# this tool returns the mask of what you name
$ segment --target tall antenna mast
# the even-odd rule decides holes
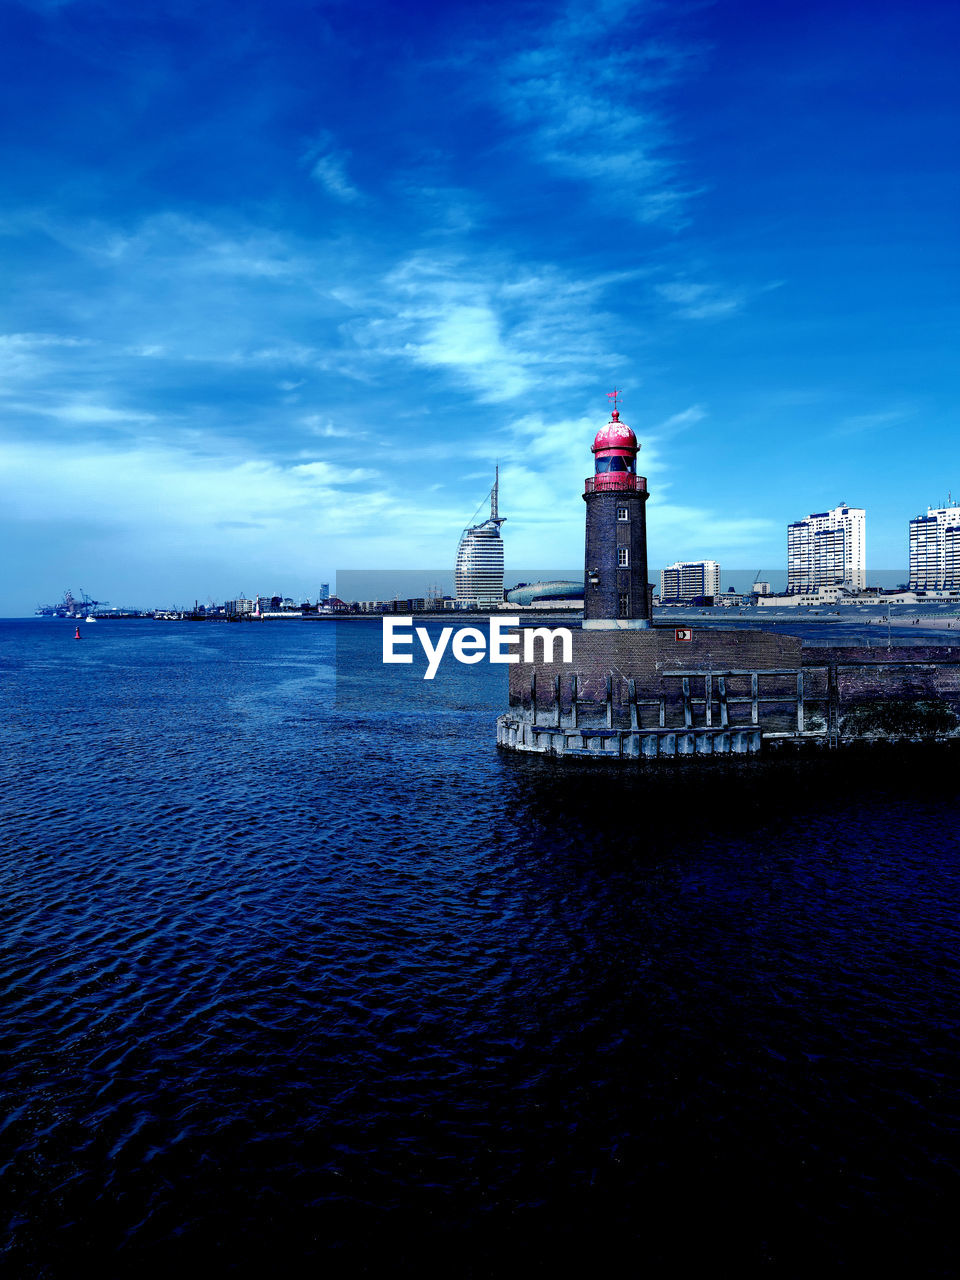
[[[491,520],[496,520],[499,518],[498,511],[498,494],[499,468],[497,463],[495,470],[495,483],[491,492]]]

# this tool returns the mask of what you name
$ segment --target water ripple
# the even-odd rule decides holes
[[[0,624],[8,712],[0,723],[5,797],[0,882],[5,1259],[11,1275],[74,1275],[84,1262],[114,1274],[203,1265],[237,1273],[317,1260],[336,1274],[391,1274],[505,1275],[515,1270],[604,1271],[619,1247],[660,1275],[684,1264],[786,1274],[827,1258],[852,1275],[871,1258],[909,1263],[912,1274],[950,1274],[955,1260],[951,1212],[960,1152],[960,840],[960,785],[929,754],[881,762],[615,772],[497,755],[490,730],[505,693],[498,669],[447,671],[431,688],[379,666],[376,629],[352,623],[324,628],[103,626],[76,652],[58,623]]]

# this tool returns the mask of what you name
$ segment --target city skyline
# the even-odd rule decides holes
[[[2,264],[8,287],[0,321],[0,458],[8,501],[0,531],[9,550],[0,614],[25,614],[72,583],[129,604],[233,594],[241,584],[281,582],[289,595],[310,595],[339,568],[451,564],[459,533],[497,459],[510,521],[506,565],[577,565],[582,554],[583,451],[605,418],[605,392],[623,386],[622,417],[638,435],[649,491],[650,568],[709,555],[723,564],[781,565],[785,520],[847,500],[871,515],[867,565],[907,574],[907,522],[955,488],[955,138],[960,97],[951,62],[960,15],[946,7],[734,3],[657,9],[620,0],[602,5],[343,7],[301,3],[120,6],[9,0],[0,6],[5,114]]]

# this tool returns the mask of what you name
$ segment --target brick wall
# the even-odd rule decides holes
[[[822,647],[808,646],[803,649],[803,663],[809,665],[816,665],[826,663],[854,663],[868,665],[908,664],[930,662],[941,664],[960,664],[960,647],[931,645],[889,648],[885,646],[826,646]]]
[[[687,678],[695,723],[704,724],[709,691],[712,722],[719,723],[719,674],[738,670],[803,672],[804,723],[807,730],[837,722],[852,706],[883,699],[943,702],[960,715],[960,647],[934,646],[889,649],[872,646],[844,646],[805,648],[800,638],[762,631],[697,629],[691,642],[676,641],[674,629],[659,627],[644,631],[604,630],[573,631],[573,662],[544,663],[537,645],[537,661],[510,666],[509,677],[510,706],[525,715],[533,715],[535,698],[537,717],[571,716],[576,686],[578,720],[582,725],[611,723],[618,728],[631,727],[631,702],[643,704],[634,710],[641,728],[659,724],[661,700],[666,727],[680,727],[684,722],[682,679],[670,673],[684,670],[698,673]],[[795,675],[760,675],[760,721],[765,730],[793,731],[797,724]],[[750,676],[725,675],[730,725],[750,724],[752,685]]]
[[[676,641],[674,628],[653,628],[645,631],[599,630],[573,631],[573,660],[570,664],[543,662],[537,645],[537,662],[511,665],[509,676],[510,706],[532,716],[534,696],[538,715],[572,714],[575,676],[579,722],[585,724],[606,722],[608,697],[611,699],[613,727],[630,727],[631,680],[634,698],[647,703],[663,701],[666,726],[683,725],[682,680],[669,674],[683,669],[712,674],[742,669],[757,671],[801,668],[801,641],[795,637],[757,631],[695,629],[692,642]],[[767,703],[764,707],[764,724],[769,728],[788,729],[796,723],[796,677],[764,676],[760,693],[767,698],[783,693],[783,704]],[[731,676],[726,682],[729,699],[750,697],[750,676]],[[749,704],[733,702],[729,707],[730,724],[749,724],[751,712]],[[659,705],[638,708],[641,728],[659,724]],[[690,677],[690,694],[695,702],[704,703],[706,688],[703,676]],[[809,673],[810,695],[826,697],[826,680]],[[719,713],[718,687],[714,679],[711,690],[714,723]],[[695,707],[696,723],[703,723],[706,713],[703,706]]]
[[[850,646],[807,649],[804,653],[804,664],[823,664],[832,669],[836,686],[838,714],[842,717],[852,706],[885,699],[943,702],[960,715],[960,648],[947,646],[899,647]]]

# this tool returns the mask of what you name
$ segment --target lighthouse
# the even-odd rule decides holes
[[[647,480],[637,474],[638,443],[634,433],[621,419],[616,391],[610,419],[593,441],[594,473],[585,480],[586,520],[583,630],[568,632],[571,645],[558,661],[547,650],[547,636],[555,651],[559,629],[523,628],[520,659],[509,668],[509,710],[497,719],[497,743],[502,747],[523,752],[616,760],[755,753],[766,738],[799,740],[818,735],[826,742],[838,714],[825,669],[813,694],[813,669],[804,661],[799,638],[751,629],[653,626],[647,567],[645,519]],[[808,709],[812,702],[818,706],[815,722]],[[542,654],[533,646],[540,639]]]
[[[584,609],[583,629],[645,629],[651,626],[647,576],[645,505],[648,495],[646,477],[637,475],[636,466],[639,444],[633,430],[619,419],[618,390],[608,394],[613,401],[610,421],[597,434],[591,449],[595,457],[594,475],[586,478],[583,496],[586,506]]]

